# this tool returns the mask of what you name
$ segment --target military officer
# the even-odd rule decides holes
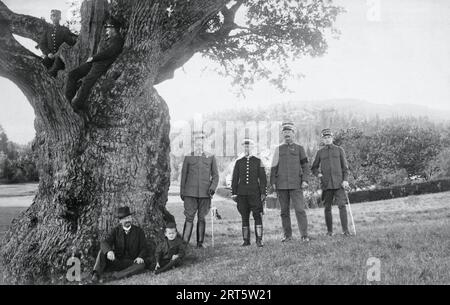
[[[87,61],[69,72],[67,80],[65,95],[68,100],[74,109],[78,114],[87,114],[88,107],[87,100],[91,89],[99,78],[107,71],[110,66],[122,52],[124,41],[119,31],[121,24],[112,18],[105,24],[106,32],[106,39],[104,44],[94,56],[88,58]],[[79,80],[83,78],[82,85],[78,88]]]
[[[72,47],[76,43],[77,37],[75,34],[71,33],[68,28],[60,25],[61,15],[61,10],[52,9],[51,12],[50,18],[52,22],[52,26],[48,27],[44,34],[42,36],[40,41],[39,46],[44,56],[42,61],[43,65],[47,68],[48,72],[52,77],[56,77],[59,70],[64,70],[65,64],[57,53],[61,45],[65,42]]]
[[[232,197],[237,203],[237,207],[242,219],[242,234],[244,242],[241,246],[246,246],[250,245],[250,227],[249,222],[250,212],[252,212],[255,225],[255,233],[256,243],[258,247],[263,247],[262,236],[263,238],[263,227],[262,218],[263,208],[262,204],[265,200],[266,196],[266,188],[267,180],[264,166],[261,160],[251,153],[254,143],[251,139],[244,139],[243,143],[245,156],[237,160],[234,166],[232,177]]]
[[[331,209],[333,201],[335,199],[338,205],[342,229],[344,235],[349,236],[347,217],[345,188],[349,187],[348,178],[348,166],[344,150],[340,147],[333,144],[333,135],[330,129],[322,129],[321,135],[324,146],[317,153],[311,169],[314,175],[318,176],[321,180],[322,196],[324,200],[325,210],[325,219],[327,230],[327,235],[332,236],[333,232],[332,212]]]
[[[205,217],[210,212],[211,200],[218,185],[219,177],[215,156],[203,150],[203,144],[205,136],[203,131],[193,133],[194,139],[194,149],[190,156],[185,156],[182,168],[180,186],[180,194],[181,198],[184,202],[184,207],[185,221],[183,231],[183,240],[188,244],[192,232],[195,215],[197,214],[197,248],[204,248],[203,244],[206,226]]]
[[[284,234],[282,241],[283,242],[292,240],[292,234],[290,214],[290,203],[292,202],[300,231],[301,236],[301,240],[306,242],[310,240],[307,233],[307,216],[304,207],[303,189],[308,188],[308,180],[310,172],[308,164],[308,160],[304,149],[301,145],[294,143],[295,127],[292,122],[286,122],[282,124],[282,131],[284,139],[284,143],[278,146],[275,150],[272,162],[270,178],[270,183],[272,187],[277,193],[281,209],[281,217]]]

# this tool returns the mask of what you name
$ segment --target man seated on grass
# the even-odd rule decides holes
[[[140,273],[145,270],[145,259],[148,253],[148,249],[144,231],[139,227],[132,225],[132,219],[129,207],[126,206],[118,208],[118,216],[120,224],[112,230],[105,240],[101,242],[101,249],[98,254],[94,268],[92,279],[93,283],[102,282],[102,277],[105,272],[111,271],[113,272],[110,278],[116,280]]]
[[[186,244],[180,236],[177,231],[175,223],[167,223],[165,230],[165,237],[163,242],[157,246],[155,254],[156,263],[155,274],[158,274],[176,267],[180,265],[185,255],[185,250]]]

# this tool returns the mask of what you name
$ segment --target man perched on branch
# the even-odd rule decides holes
[[[71,33],[68,28],[60,25],[61,15],[61,10],[52,9],[50,18],[53,24],[52,26],[49,26],[42,36],[40,41],[39,46],[44,56],[42,62],[44,66],[48,69],[48,73],[53,77],[56,77],[59,70],[64,70],[65,66],[64,62],[58,54],[59,48],[65,41],[68,45],[72,46],[76,43],[77,37],[75,34]]]
[[[105,73],[109,67],[122,52],[124,41],[119,31],[120,27],[119,23],[113,19],[105,25],[106,29],[106,42],[102,50],[93,56],[88,58],[87,62],[75,69],[69,72],[65,95],[77,113],[87,112],[87,108],[86,101],[89,95],[91,89],[94,85],[99,77]],[[77,92],[78,85],[81,78],[84,77],[76,97],[74,97]]]

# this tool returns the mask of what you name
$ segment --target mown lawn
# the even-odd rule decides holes
[[[288,244],[281,243],[281,222],[278,210],[268,210],[264,217],[265,237],[265,248],[258,248],[253,244],[249,247],[241,247],[240,218],[232,201],[224,200],[215,202],[223,219],[214,222],[215,246],[211,248],[210,221],[207,239],[210,247],[202,250],[191,249],[184,266],[157,276],[150,272],[112,283],[119,284],[303,284],[450,284],[450,192],[352,205],[358,235],[347,239],[339,234],[331,238],[324,235],[325,229],[322,209],[308,210],[308,216],[310,232],[314,240],[308,244],[301,243],[298,239],[298,232],[293,211],[291,217],[297,239]],[[367,260],[371,257],[379,258],[381,265],[381,282],[371,282],[367,281]],[[183,223],[182,202],[173,202],[168,204],[168,209],[176,216],[178,227],[181,231]],[[340,233],[337,206],[333,210],[335,232]]]
[[[447,192],[352,205],[358,235],[347,239],[339,234],[331,238],[324,235],[325,229],[322,209],[307,210],[310,235],[315,239],[308,244],[301,243],[298,238],[298,230],[293,211],[291,215],[295,240],[287,244],[281,243],[281,222],[278,210],[266,210],[264,217],[265,248],[257,248],[254,242],[254,236],[252,231],[252,246],[243,248],[241,237],[240,218],[233,201],[217,198],[212,203],[217,207],[223,220],[214,220],[215,246],[211,247],[211,218],[208,223],[206,240],[208,244],[208,249],[191,249],[182,267],[157,276],[149,272],[112,283],[114,284],[248,284],[450,284],[450,192]],[[367,260],[371,257],[377,257],[381,263],[381,282],[367,282]],[[182,230],[184,220],[182,203],[177,196],[170,196],[167,207],[176,217],[178,229]],[[0,238],[13,217],[24,208],[0,207]],[[341,233],[337,207],[333,207],[333,213],[336,233]],[[195,240],[195,228],[192,236],[191,245]]]

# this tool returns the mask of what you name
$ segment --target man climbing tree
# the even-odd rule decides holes
[[[44,57],[42,61],[43,65],[48,69],[48,72],[51,76],[56,77],[59,70],[63,70],[65,68],[65,64],[59,55],[57,54],[61,46],[64,42],[71,46],[72,46],[76,43],[77,37],[75,34],[71,33],[68,28],[60,25],[61,15],[61,10],[52,9],[50,16],[52,23],[43,34],[40,40],[39,47],[42,52]]]
[[[38,163],[40,178],[39,190],[31,206],[14,221],[2,242],[0,254],[7,278],[10,282],[35,282],[61,279],[65,275],[67,259],[74,255],[80,258],[82,270],[88,273],[93,266],[99,243],[115,222],[115,210],[129,202],[150,244],[162,242],[166,202],[170,179],[169,144],[169,113],[165,102],[158,94],[154,86],[173,77],[174,71],[199,53],[221,64],[225,73],[233,78],[233,83],[243,88],[251,86],[255,80],[266,79],[281,89],[285,88],[285,81],[291,77],[290,62],[303,56],[321,56],[326,50],[325,32],[330,29],[341,10],[329,1],[251,0],[95,0],[84,1],[81,7],[81,31],[77,42],[72,48],[62,50],[61,55],[66,65],[63,76],[98,52],[104,29],[103,24],[110,16],[120,21],[124,44],[123,51],[93,87],[87,101],[92,118],[92,124],[84,124],[83,120],[73,109],[64,94],[62,78],[51,78],[41,63],[40,59],[17,42],[12,34],[38,41],[46,26],[45,21],[35,17],[14,13],[0,0],[0,76],[10,79],[21,89],[34,109],[36,134],[35,153],[39,156]],[[72,210],[71,217],[59,217],[64,210]],[[243,22],[237,22],[238,10],[242,10]]]

